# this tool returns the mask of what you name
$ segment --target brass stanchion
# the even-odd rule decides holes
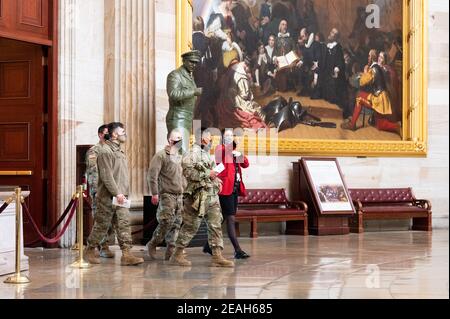
[[[74,268],[85,269],[90,267],[90,264],[85,261],[84,262],[83,251],[83,186],[81,185],[77,187],[78,204],[77,211],[77,240],[78,242],[79,258],[70,266]]]
[[[15,265],[16,269],[15,273],[4,281],[4,283],[11,284],[25,284],[31,282],[29,278],[26,276],[21,275],[21,269],[20,265],[21,263],[21,249],[22,227],[22,221],[21,200],[22,202],[21,188],[15,188],[16,222],[16,249],[15,253],[16,261]]]
[[[71,250],[79,250],[79,246],[80,248],[78,241],[78,237],[76,241],[73,245],[72,244]],[[77,190],[76,193],[71,197],[79,199],[79,190],[77,186]],[[76,228],[78,232],[79,226],[79,220],[77,216],[76,221]],[[77,213],[78,215],[78,210]]]

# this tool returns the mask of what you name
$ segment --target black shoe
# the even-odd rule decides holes
[[[212,255],[212,251],[208,243],[206,243],[203,248],[203,253]]]
[[[235,252],[235,259],[246,259],[250,257],[251,256],[246,253],[247,252],[241,251],[237,251],[239,252]]]

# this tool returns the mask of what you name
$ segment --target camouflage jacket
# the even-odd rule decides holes
[[[194,144],[190,151],[183,159],[182,165],[183,169],[183,173],[186,178],[187,182],[185,193],[192,197],[194,202],[192,206],[199,214],[199,216],[204,216],[205,212],[205,206],[208,196],[217,196],[219,192],[219,179],[212,180],[210,177],[210,173],[216,166],[215,162],[211,157],[209,153],[205,151],[198,145]]]
[[[129,183],[127,159],[125,154],[118,143],[107,140],[100,150],[97,161],[99,175],[98,182],[98,190],[97,197],[102,198],[111,198],[120,194],[129,195]]]
[[[99,143],[93,146],[87,151],[85,159],[86,163],[86,174],[87,182],[89,186],[89,193],[92,198],[97,192],[98,175],[97,158],[102,145],[103,144]]]

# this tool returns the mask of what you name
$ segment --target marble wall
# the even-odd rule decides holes
[[[429,124],[429,153],[427,158],[371,158],[367,159],[353,158],[340,158],[339,161],[349,187],[413,187],[417,197],[431,199],[433,206],[433,222],[435,228],[448,228],[449,206],[448,200],[449,178],[449,110],[448,71],[449,54],[448,50],[449,14],[449,2],[444,0],[429,0]],[[175,1],[156,1],[156,121],[156,141],[157,149],[164,145],[166,131],[164,123],[164,118],[168,108],[168,104],[165,89],[165,75],[175,67]],[[266,187],[290,189],[292,177],[291,162],[298,160],[298,157],[261,158],[249,157],[253,165],[245,171],[244,178],[249,188],[257,188]]]
[[[104,82],[105,68],[105,40],[108,34],[105,30],[105,21],[108,21],[108,1],[123,1],[121,0],[65,0],[60,9],[60,72],[59,76],[60,108],[60,132],[59,207],[61,211],[69,200],[75,185],[75,155],[76,145],[97,143],[96,131],[112,109],[105,106],[108,81]],[[433,204],[434,227],[439,228],[448,228],[449,205],[448,201],[449,171],[448,160],[449,155],[448,62],[449,2],[444,0],[429,0],[429,28],[430,32],[429,61],[429,154],[427,158],[420,159],[408,158],[339,158],[340,163],[349,187],[399,187],[412,186],[417,196],[430,199]],[[175,68],[175,40],[176,34],[175,1],[155,0],[154,5],[154,82],[155,113],[152,122],[155,126],[154,139],[156,151],[166,144],[165,116],[169,108],[166,92],[166,75]],[[299,157],[277,157],[250,158],[252,165],[244,174],[247,186],[251,188],[269,187],[290,189],[292,176],[291,163]],[[73,228],[62,241],[63,246],[72,245],[75,234]],[[142,215],[139,211],[133,223],[139,223]],[[139,191],[146,194],[147,190],[139,187]]]

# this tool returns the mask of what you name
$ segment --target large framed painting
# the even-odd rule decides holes
[[[180,55],[191,49],[199,50],[202,58],[193,74],[197,85],[204,89],[197,101],[194,117],[203,127],[222,128],[238,128],[247,133],[246,145],[264,145],[265,152],[291,155],[364,156],[427,156],[427,0],[249,0],[177,0],[177,64],[181,65]]]

